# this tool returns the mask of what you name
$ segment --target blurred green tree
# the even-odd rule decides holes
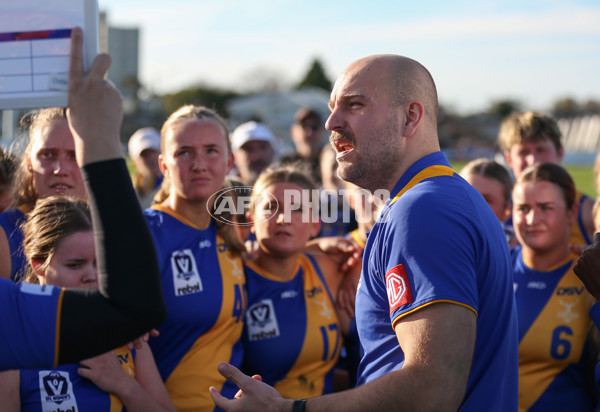
[[[321,62],[317,57],[312,62],[310,67],[308,71],[302,80],[297,84],[296,89],[300,89],[304,87],[309,86],[318,87],[331,92],[332,82],[327,76],[325,72],[324,68]]]

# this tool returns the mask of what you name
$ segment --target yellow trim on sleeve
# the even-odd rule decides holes
[[[389,205],[391,205],[396,201],[407,191],[413,187],[421,181],[428,178],[440,176],[453,176],[455,172],[452,168],[442,165],[434,165],[424,169],[412,178],[400,191],[395,197],[391,200]]]
[[[58,366],[59,359],[59,355],[60,333],[60,329],[62,310],[63,299],[65,291],[65,288],[61,288],[58,301],[57,308],[57,312],[56,316],[57,316],[55,336],[55,346],[54,367]]]
[[[436,303],[449,303],[459,305],[471,310],[478,316],[477,311],[472,307],[468,305],[461,302],[445,299],[439,299],[441,300],[436,300],[426,303],[396,317],[392,323],[392,329],[395,330],[395,327],[398,321],[403,318],[419,310],[429,306]]]

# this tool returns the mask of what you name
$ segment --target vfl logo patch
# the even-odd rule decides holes
[[[246,315],[246,321],[249,341],[255,341],[278,337],[280,334],[273,304],[271,299],[264,299],[248,308]]]
[[[57,410],[73,412],[78,411],[76,400],[73,391],[68,372],[58,371],[50,371],[46,370],[39,372],[39,382],[41,402],[43,412],[56,412]]]
[[[386,273],[386,287],[390,309],[390,314],[401,306],[413,302],[413,300],[407,276],[403,265],[399,264],[391,269]]]
[[[193,254],[189,248],[181,251],[174,251],[171,256],[171,263],[173,275],[174,288],[175,296],[182,296],[202,292],[203,288],[201,280]]]

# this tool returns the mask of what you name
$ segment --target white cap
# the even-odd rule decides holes
[[[250,141],[268,141],[272,147],[276,150],[276,140],[274,135],[270,129],[264,124],[251,121],[240,125],[233,131],[231,138],[232,150],[235,152],[246,143]]]
[[[159,132],[155,129],[151,127],[148,127],[139,129],[129,138],[128,147],[129,156],[134,160],[138,159],[143,151],[147,149],[151,149],[159,151],[161,150],[161,137]]]

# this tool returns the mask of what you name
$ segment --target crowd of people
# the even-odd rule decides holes
[[[123,109],[118,92],[105,78],[111,59],[102,53],[86,74],[81,63],[81,31],[73,30],[68,108],[41,109],[26,117],[30,141],[21,160],[5,152],[0,166],[0,195],[9,197],[0,216],[0,271],[6,314],[1,333],[15,337],[3,347],[0,400],[6,410],[166,411],[246,410],[317,411],[345,410],[592,411],[600,404],[595,369],[599,359],[600,234],[600,203],[576,190],[573,180],[560,164],[564,153],[555,118],[536,112],[513,113],[501,123],[498,141],[510,170],[491,159],[475,159],[457,173],[440,149],[437,133],[438,100],[435,82],[426,68],[412,59],[395,55],[368,56],[351,64],[337,80],[332,91],[329,118],[306,106],[298,110],[289,131],[296,151],[279,154],[279,138],[262,122],[248,121],[230,132],[225,120],[210,108],[188,105],[172,112],[159,131],[148,126],[133,133],[128,143],[132,174],[125,167],[119,137]]]

